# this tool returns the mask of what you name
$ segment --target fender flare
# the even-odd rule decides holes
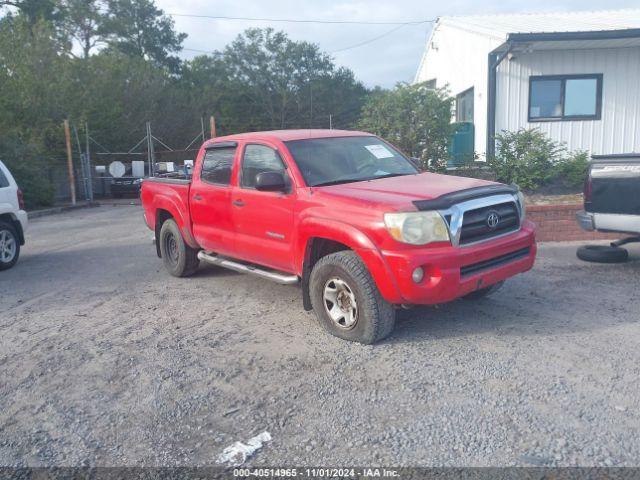
[[[352,225],[331,219],[313,217],[305,219],[298,226],[299,235],[297,239],[295,251],[296,259],[296,269],[302,280],[303,303],[306,310],[311,310],[308,287],[311,270],[310,265],[310,247],[312,238],[320,238],[335,241],[345,245],[357,253],[365,264],[383,298],[392,302],[401,297],[397,282],[381,252],[369,237],[363,232]]]
[[[158,221],[158,215],[160,210],[166,210],[176,222],[185,242],[192,248],[200,248],[193,237],[190,226],[190,222],[181,211],[189,206],[185,205],[183,207],[185,208],[180,208],[172,198],[163,195],[154,197],[154,210],[155,214],[154,223],[154,229],[156,236],[156,246],[159,251],[159,232],[161,227]]]

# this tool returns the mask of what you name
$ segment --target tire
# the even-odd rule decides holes
[[[347,340],[367,344],[372,344],[388,336],[393,331],[395,320],[395,311],[393,305],[383,299],[366,267],[358,255],[352,251],[342,251],[322,257],[315,265],[311,273],[309,285],[311,301],[316,317],[323,328],[334,336]],[[333,300],[325,299],[325,291]],[[336,319],[330,316],[330,309],[335,317],[344,316]]]
[[[466,295],[463,298],[467,300],[478,300],[483,298],[493,293],[502,287],[505,281],[501,281],[488,287],[477,290]]]
[[[168,219],[162,225],[160,232],[160,247],[161,255],[165,268],[172,276],[179,277],[186,277],[192,275],[197,269],[199,265],[199,260],[197,256],[198,251],[190,247],[186,244],[176,223],[173,219]]]
[[[0,271],[12,268],[18,260],[20,253],[20,243],[17,232],[14,226],[7,222],[0,221]]]
[[[578,258],[584,261],[602,263],[622,263],[628,261],[628,252],[625,248],[600,245],[586,245],[578,248],[576,254]]]

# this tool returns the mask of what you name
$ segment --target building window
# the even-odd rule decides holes
[[[474,111],[474,89],[473,87],[456,95],[456,122],[469,122],[473,123]]]
[[[437,82],[435,78],[425,81],[425,87],[428,89],[435,90],[437,85],[436,86]]]
[[[568,120],[597,120],[601,118],[602,87],[602,74],[588,74],[584,75],[566,75],[534,76],[530,77],[529,102],[529,113],[528,118],[530,122],[541,121]]]

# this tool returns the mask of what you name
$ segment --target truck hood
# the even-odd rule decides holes
[[[321,191],[326,195],[359,201],[367,204],[388,207],[398,210],[413,209],[412,202],[416,200],[430,200],[446,194],[466,189],[497,184],[493,182],[470,178],[430,173],[386,178],[324,187],[317,187],[317,191]]]

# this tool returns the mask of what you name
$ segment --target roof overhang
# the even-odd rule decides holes
[[[507,36],[507,41],[493,51],[498,52],[507,50],[514,51],[533,51],[566,49],[564,50],[640,47],[640,29],[632,29],[565,32],[512,33]]]

